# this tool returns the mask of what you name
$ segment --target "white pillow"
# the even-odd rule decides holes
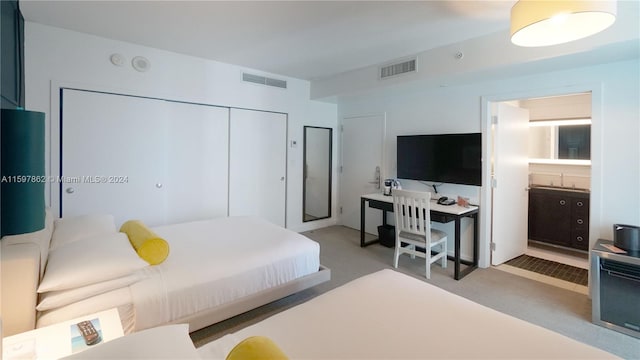
[[[135,272],[131,274],[111,280],[109,280],[73,289],[56,291],[52,291],[41,294],[40,302],[35,309],[39,311],[44,311],[57,308],[107,292],[128,286],[142,279],[145,276],[139,272]]]
[[[47,267],[42,281],[38,289],[38,293],[61,290],[71,289],[117,278],[131,273],[148,265],[148,263],[140,258],[131,245],[126,234],[117,232],[75,241],[59,247],[50,252]]]
[[[93,214],[67,218],[56,219],[54,225],[54,230],[51,242],[50,249],[54,249],[58,247],[72,242],[102,234],[109,233],[113,233],[117,232],[114,216],[105,214]]]

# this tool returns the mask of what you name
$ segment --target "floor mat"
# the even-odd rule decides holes
[[[548,260],[538,258],[527,255],[522,255],[509,261],[505,263],[505,264],[544,275],[585,286],[588,286],[588,270]]]

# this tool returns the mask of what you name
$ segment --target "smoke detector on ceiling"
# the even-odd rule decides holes
[[[124,56],[120,54],[116,53],[115,53],[110,56],[110,60],[113,65],[118,66],[123,66],[126,60]]]

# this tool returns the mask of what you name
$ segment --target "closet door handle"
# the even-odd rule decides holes
[[[577,219],[577,223],[581,225],[585,222],[584,221],[583,219]]]
[[[577,236],[576,240],[579,242],[582,242],[584,240],[582,236]]]
[[[564,200],[561,200],[559,201],[560,205],[564,206],[566,204],[566,200],[562,199]]]
[[[579,201],[575,204],[579,207],[582,207],[584,205],[582,201]]]

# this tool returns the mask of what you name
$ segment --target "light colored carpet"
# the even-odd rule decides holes
[[[582,342],[587,343],[627,359],[640,359],[640,340],[596,325],[591,323],[591,300],[585,295],[556,287],[491,268],[487,269],[478,269],[459,281],[453,280],[453,264],[451,260],[446,270],[435,264],[432,268],[430,281],[424,278],[424,260],[417,258],[413,260],[406,256],[402,256],[397,270],[489,307],[552,330]],[[376,244],[365,248],[359,248],[359,232],[342,226],[334,226],[304,233],[307,236],[319,242],[321,250],[321,263],[331,269],[333,277],[330,281],[193,333],[191,335],[196,346],[201,346],[226,334],[233,332],[314,297],[331,289],[364,275],[386,268],[392,268],[393,249]]]

